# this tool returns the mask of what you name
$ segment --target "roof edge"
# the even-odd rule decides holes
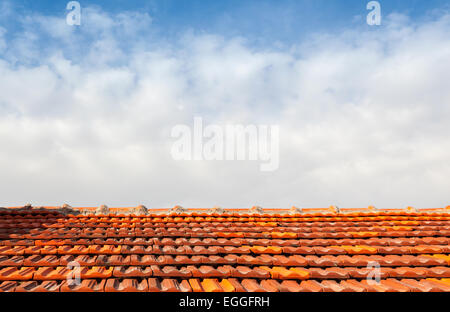
[[[66,204],[59,206],[34,206],[28,204],[24,206],[8,207],[0,207],[0,211],[43,212],[55,212],[67,215],[69,214],[78,215],[147,215],[151,214],[172,215],[190,215],[198,213],[214,215],[229,214],[247,215],[251,216],[256,215],[306,215],[311,214],[342,215],[356,213],[361,213],[368,214],[380,212],[395,213],[450,213],[450,206],[443,208],[416,208],[409,206],[405,208],[392,208],[378,209],[373,206],[365,208],[340,208],[336,206],[331,206],[328,208],[299,208],[295,206],[291,208],[264,208],[257,206],[249,208],[233,208],[227,209],[216,206],[211,208],[184,208],[180,206],[176,206],[172,208],[148,208],[142,205],[134,207],[110,207],[103,205],[96,207],[72,207]]]

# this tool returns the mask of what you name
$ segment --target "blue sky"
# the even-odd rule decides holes
[[[138,11],[142,13],[147,13],[153,18],[153,27],[161,31],[161,35],[169,37],[178,35],[186,30],[191,29],[195,31],[219,34],[226,36],[241,36],[260,44],[268,44],[272,42],[290,43],[299,41],[308,34],[318,32],[337,32],[346,27],[365,27],[366,5],[368,1],[360,0],[229,0],[222,1],[202,0],[90,0],[80,1],[82,7],[91,6],[97,6],[104,11],[112,13],[119,13],[125,11]],[[382,14],[386,16],[392,13],[399,13],[407,15],[412,19],[418,22],[428,18],[433,10],[448,10],[450,4],[445,0],[381,0]],[[65,7],[67,0],[18,0],[13,2],[17,10],[10,18],[8,25],[11,32],[19,25],[15,22],[21,14],[40,13],[44,15],[62,16],[66,14]]]
[[[203,0],[81,1],[81,27],[66,24],[66,1],[0,0],[0,172],[1,206],[33,205],[122,206],[172,207],[176,205],[207,208],[213,206],[243,208],[258,205],[265,207],[327,207],[333,204],[343,207],[446,207],[450,185],[450,88],[450,17],[448,1],[380,0],[383,18],[381,26],[367,26],[366,0],[219,1]],[[279,167],[271,172],[260,172],[261,159],[254,161],[177,161],[171,153],[174,142],[171,132],[178,126],[192,126],[195,117],[201,117],[205,125],[222,126],[227,125],[278,126],[280,134],[277,151]]]

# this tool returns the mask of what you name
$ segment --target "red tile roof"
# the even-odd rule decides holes
[[[45,207],[27,207],[0,208],[0,291],[31,292],[35,291],[68,292],[76,291],[135,292],[256,292],[260,291],[277,292],[415,292],[450,291],[450,207],[433,209],[400,209],[378,210],[373,207],[362,209],[340,209],[333,206],[326,209],[263,209],[259,207],[248,209],[185,209],[178,206],[172,209],[148,209],[143,206],[128,208],[110,208],[103,206],[97,208]],[[373,281],[379,275],[379,282]]]

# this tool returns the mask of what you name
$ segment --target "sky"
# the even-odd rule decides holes
[[[415,207],[444,207],[449,205],[450,173],[450,8],[448,1],[380,0],[382,18],[380,26],[367,25],[367,0],[214,1],[210,0],[138,0],[81,1],[81,25],[67,25],[67,1],[0,0],[0,206],[35,205],[109,206],[186,207],[246,208],[256,205],[269,208],[310,207],[365,207],[372,205],[382,208]],[[257,160],[175,160],[171,152],[175,140],[170,133],[179,125],[193,126],[195,116],[210,125],[271,125],[279,127],[279,168],[263,173]]]

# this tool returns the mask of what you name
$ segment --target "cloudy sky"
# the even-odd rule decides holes
[[[66,24],[67,1],[0,0],[0,206],[33,205],[122,206],[172,207],[178,204],[185,207],[207,207],[216,206],[240,208],[256,205],[273,208],[304,207],[327,207],[332,204],[342,207],[446,207],[450,202],[450,9],[447,1],[381,0],[382,22],[381,26],[367,26],[366,1],[294,0],[283,1],[253,0],[206,1],[202,0],[81,1],[81,26],[70,26]],[[261,172],[259,161],[175,161],[170,153],[174,142],[170,131],[178,124],[192,125],[196,115],[206,124],[278,125],[280,129],[279,168],[272,172]]]

